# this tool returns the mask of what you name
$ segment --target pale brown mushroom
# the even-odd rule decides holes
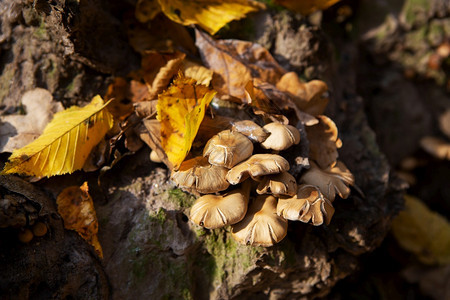
[[[240,162],[250,157],[253,151],[253,144],[246,136],[238,132],[234,132],[229,130],[225,130],[220,132],[209,140],[206,145],[203,152],[203,156],[208,157],[209,164],[231,168]]]
[[[256,190],[258,194],[272,194],[276,196],[284,195],[291,196],[295,195],[297,191],[297,186],[295,178],[291,174],[287,172],[282,172],[282,173],[271,175],[267,175],[262,177]]]
[[[242,187],[234,190],[222,196],[208,194],[197,199],[191,208],[190,213],[190,219],[196,224],[209,229],[221,228],[227,225],[235,224],[243,219],[247,211],[251,183],[248,181],[243,183]]]
[[[232,235],[235,240],[242,244],[269,247],[279,242],[287,235],[287,220],[281,217],[276,214],[277,199],[271,195],[259,195],[251,202],[247,213],[243,220],[232,226]]]
[[[319,121],[319,123],[313,126],[306,127],[306,131],[310,147],[309,158],[317,162],[320,167],[324,169],[335,165],[338,157],[338,153],[337,149],[342,146],[342,141],[338,137],[338,129],[333,120],[323,115],[316,116]]]
[[[150,154],[150,160],[153,162],[157,163],[161,163],[163,161],[160,157],[156,151],[152,150]]]
[[[307,223],[311,222],[313,225],[317,226],[322,225],[324,221],[328,226],[335,211],[330,201],[326,199],[317,187],[310,185],[301,185],[298,189],[297,193],[294,197],[288,198],[279,198],[277,208],[277,214],[288,220],[296,221],[298,220]]]
[[[178,186],[187,190],[205,194],[206,193],[213,193],[227,189],[229,185],[225,178],[228,171],[228,169],[224,167],[212,165],[208,163],[207,158],[201,157],[197,157],[183,162],[177,171],[172,172],[171,178]]]
[[[261,143],[266,140],[266,139],[270,134],[265,130],[254,122],[250,120],[242,120],[244,121],[233,122],[231,130],[234,131],[238,132],[246,136],[251,140],[255,142]]]
[[[263,128],[271,134],[265,141],[261,143],[261,146],[266,149],[270,149],[279,151],[284,150],[300,142],[300,133],[298,129],[293,126],[289,125],[285,125],[280,123],[273,122],[273,123],[266,124]]]
[[[245,161],[237,165],[230,170],[229,171],[226,176],[227,181],[232,184],[235,185],[245,180],[250,176],[254,178],[260,176],[280,173],[289,170],[289,164],[287,160],[280,156],[275,154],[255,154]]]
[[[311,161],[311,168],[300,178],[301,182],[307,184],[317,186],[320,190],[323,195],[332,202],[335,199],[335,195],[338,194],[341,198],[345,199],[350,195],[350,190],[349,185],[354,185],[354,177],[352,174],[342,162],[338,161],[335,167],[324,170],[319,167],[318,165]]]

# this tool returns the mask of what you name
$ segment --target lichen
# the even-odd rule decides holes
[[[192,205],[196,198],[192,195],[182,191],[181,189],[175,188],[173,189],[168,190],[168,200],[174,203],[180,207],[181,208],[188,208]]]

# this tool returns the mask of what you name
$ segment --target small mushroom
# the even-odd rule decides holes
[[[208,157],[209,164],[231,168],[240,162],[250,157],[253,151],[253,144],[246,136],[238,132],[233,132],[229,130],[225,130],[220,132],[209,140],[206,145],[203,152],[203,156]]]
[[[201,157],[197,157],[183,162],[177,171],[173,171],[171,178],[179,187],[186,189],[190,191],[195,191],[199,193],[213,193],[227,189],[229,185],[225,178],[228,171],[228,169],[224,167],[212,165],[208,163],[207,158]]]
[[[245,161],[239,164],[234,167],[227,173],[226,178],[228,182],[234,185],[238,184],[246,179],[250,176],[254,178],[260,176],[280,173],[289,170],[289,164],[287,160],[280,156],[275,154],[255,154]]]
[[[301,182],[307,184],[317,186],[320,190],[323,195],[332,202],[333,202],[337,193],[341,198],[346,199],[350,193],[350,189],[347,185],[354,185],[354,177],[350,171],[346,167],[342,162],[338,161],[336,166],[330,169],[323,170],[315,163],[311,160],[311,168],[300,178]]]
[[[285,125],[280,123],[273,122],[273,123],[266,124],[263,128],[271,134],[265,141],[261,143],[262,147],[266,149],[270,149],[279,151],[284,150],[300,142],[300,133],[298,129],[293,126],[289,125]]]
[[[157,163],[161,163],[163,161],[160,157],[156,151],[152,150],[150,154],[150,160],[153,162]]]
[[[282,199],[279,199],[277,207],[277,214],[288,220],[296,221],[298,220],[307,223],[311,221],[312,224],[316,226],[322,225],[324,221],[328,226],[335,211],[330,201],[326,199],[317,187],[310,185],[300,185],[297,193],[294,197]]]
[[[242,121],[234,122],[232,126],[231,130],[234,131],[238,132],[246,136],[251,140],[254,142],[262,143],[266,140],[266,138],[271,134],[254,122],[249,120],[244,120]]]
[[[28,243],[32,240],[34,236],[31,230],[27,228],[26,228],[22,230],[18,233],[18,238],[20,242],[24,243]]]
[[[263,177],[258,186],[256,190],[258,194],[272,194],[276,196],[284,195],[291,196],[295,195],[297,190],[297,186],[295,178],[291,174],[287,172],[282,172],[282,173],[271,175],[267,175]]]
[[[47,227],[44,223],[40,222],[36,222],[32,228],[32,232],[34,235],[35,236],[39,237],[44,236],[47,232]]]
[[[193,205],[190,212],[190,219],[196,224],[209,229],[214,229],[223,227],[227,225],[234,224],[242,220],[246,214],[248,205],[250,189],[250,183],[248,181],[243,183],[242,187],[234,190],[222,196],[212,195],[205,195],[197,199]]]
[[[243,220],[232,226],[232,237],[240,243],[248,245],[269,247],[281,241],[286,236],[288,223],[287,220],[281,217],[276,214],[277,199],[271,195],[258,195],[251,203],[247,213]]]

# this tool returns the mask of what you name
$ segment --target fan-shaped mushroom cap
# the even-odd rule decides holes
[[[334,167],[336,163],[338,157],[338,153],[337,149],[342,146],[342,141],[338,137],[338,131],[337,127],[333,121],[329,118],[323,115],[319,115],[321,116],[317,116],[319,123],[313,126],[306,127],[306,131],[310,147],[309,155],[310,159],[316,161],[319,166],[324,169],[330,167]]]
[[[240,133],[246,136],[251,140],[255,142],[261,143],[266,140],[266,138],[271,134],[265,130],[261,127],[252,121],[248,120],[244,120],[242,121],[234,122],[232,126],[232,131],[235,131]]]
[[[183,162],[177,171],[172,171],[171,179],[180,187],[192,191],[196,191],[200,193],[213,193],[227,189],[229,185],[225,178],[225,177],[229,169],[219,166],[210,165],[205,157],[197,157]]]
[[[296,194],[293,198],[279,199],[277,207],[277,214],[289,220],[295,221],[299,220],[306,223],[311,221],[313,225],[318,226],[324,223],[324,219],[326,224],[329,224],[335,211],[330,201],[324,197],[317,187],[309,185],[300,185]]]
[[[203,152],[203,156],[208,157],[209,164],[231,168],[240,162],[250,157],[253,151],[253,143],[245,136],[238,132],[233,132],[229,130],[225,130],[220,132],[209,140],[206,145]]]
[[[289,164],[287,160],[280,156],[275,154],[255,154],[245,161],[239,164],[234,167],[227,173],[226,178],[228,182],[234,185],[246,180],[249,176],[256,177],[271,174],[275,174],[289,170]]]
[[[289,125],[285,125],[280,123],[273,122],[273,123],[266,124],[263,128],[271,134],[265,141],[261,143],[262,147],[266,149],[270,149],[279,151],[284,150],[300,142],[300,133],[298,129],[293,126]]]
[[[287,220],[281,217],[276,214],[276,208],[277,202],[276,198],[271,195],[258,195],[251,203],[246,215],[242,221],[232,226],[232,235],[235,240],[242,244],[257,246],[269,247],[282,240],[287,235]]]
[[[335,167],[331,168],[332,169],[323,170],[319,167],[311,160],[311,167],[301,178],[301,182],[311,185],[317,186],[320,190],[324,197],[330,200],[330,201],[334,201],[336,193],[342,198],[345,199],[350,195],[350,189],[348,185],[354,185],[354,177],[352,174],[342,162],[338,161]]]
[[[287,172],[282,172],[282,173],[271,175],[267,175],[261,178],[261,180],[256,190],[258,194],[272,194],[276,196],[284,195],[291,196],[295,195],[297,190],[297,186],[295,178],[291,174]]]
[[[206,228],[212,229],[224,227],[224,226],[237,223],[243,219],[247,211],[250,189],[250,184],[248,181],[243,183],[242,187],[234,190],[222,196],[212,195],[205,195],[197,199],[190,210],[190,219],[195,223]]]

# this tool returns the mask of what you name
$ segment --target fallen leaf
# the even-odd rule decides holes
[[[107,104],[104,103],[100,96],[95,96],[89,104],[82,108],[74,106],[61,112],[55,114],[53,120],[49,123],[40,137],[26,146],[13,152],[8,162],[2,172],[3,174],[19,173],[39,177],[58,175],[67,173],[71,173],[82,168],[91,151],[103,138],[106,133],[113,125],[113,118],[106,108]]]
[[[0,117],[0,152],[12,152],[17,149],[23,147],[31,142],[41,135],[44,130],[45,126],[49,123],[55,113],[64,109],[61,103],[53,101],[53,98],[50,92],[44,89],[38,88],[27,92],[21,97],[21,102],[25,109],[26,113],[25,115],[9,115]]]
[[[161,124],[158,120],[154,119],[144,119],[140,125],[135,128],[136,133],[142,141],[148,145],[152,150],[156,152],[157,155],[166,166],[170,169],[174,168],[172,164],[169,160],[162,146],[161,141]]]
[[[98,223],[95,210],[92,199],[88,192],[88,185],[86,181],[82,186],[71,186],[64,189],[58,196],[56,201],[58,212],[61,216],[64,222],[64,228],[70,230],[74,230],[93,247],[100,258],[103,258],[103,252],[97,236],[98,230]]]
[[[216,92],[203,85],[197,85],[194,79],[187,78],[180,74],[178,78],[174,80],[173,84],[163,93],[159,95],[157,106],[157,118],[161,123],[161,144],[169,160],[176,170],[189,152],[200,125],[204,117],[206,108],[210,103]]]
[[[422,263],[430,265],[436,264],[443,265],[450,263],[450,224],[446,218],[431,210],[419,199],[405,194],[405,210],[399,213],[392,223],[392,232],[400,246],[406,250],[414,254]]]
[[[279,65],[267,50],[258,44],[245,41],[235,40],[222,40],[216,41],[204,33],[196,30],[196,43],[202,58],[203,64],[214,72],[212,83],[213,88],[222,96],[231,96],[240,99],[245,98],[245,86],[250,80],[257,79],[275,85],[286,71]]]
[[[275,0],[276,3],[285,7],[289,9],[304,15],[308,15],[318,10],[324,10],[331,6],[340,1],[341,0]]]
[[[134,111],[132,97],[130,89],[130,83],[126,79],[121,77],[114,78],[114,82],[109,85],[106,93],[104,97],[106,101],[112,100],[108,106],[108,111],[113,115],[116,120],[123,120]],[[145,91],[148,93],[148,89],[144,84]]]
[[[323,114],[328,104],[329,100],[326,94],[328,88],[325,82],[318,80],[313,80],[305,83],[301,82],[298,76],[295,72],[288,72],[282,76],[280,80],[275,86],[280,90],[289,93],[292,97],[293,101],[301,111],[305,112],[314,116]]]
[[[185,54],[180,52],[170,53],[161,53],[154,51],[147,51],[142,59],[140,70],[132,73],[131,76],[138,79],[142,79],[148,86],[148,100],[156,99],[158,94],[160,94],[168,85],[172,79],[178,72],[182,65],[182,62],[185,57]]]
[[[424,150],[431,154],[432,155],[440,159],[450,160],[450,143],[449,143],[438,137],[426,136],[427,137],[423,137],[420,141],[420,144]]]
[[[183,64],[183,72],[185,76],[196,80],[198,84],[203,84],[201,85],[209,86],[213,76],[213,72],[209,69],[201,65],[196,63],[189,60],[185,60]]]
[[[342,146],[342,141],[338,137],[338,129],[334,122],[329,118],[323,115],[316,116],[319,121],[316,125],[305,127],[310,146],[309,158],[314,160],[323,169],[335,166],[339,155],[337,149]]]
[[[442,132],[448,137],[450,138],[450,109],[449,109],[439,116],[439,127]]]
[[[266,8],[264,4],[249,0],[199,0],[186,2],[182,0],[159,0],[163,13],[172,20],[185,26],[197,24],[208,32],[213,35],[221,28],[231,21],[241,19],[248,13]]]

